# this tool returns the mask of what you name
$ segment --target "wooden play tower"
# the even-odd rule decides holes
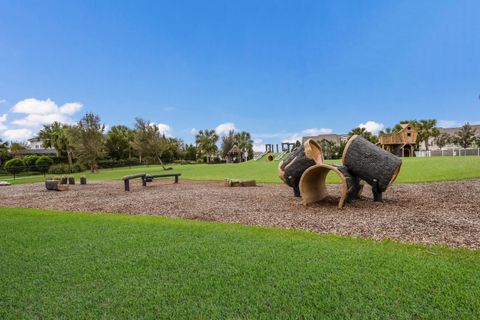
[[[418,132],[416,128],[410,123],[401,124],[402,129],[398,132],[387,134],[381,134],[379,137],[379,144],[381,148],[390,152],[400,157],[411,157],[415,156],[414,150],[417,139]]]

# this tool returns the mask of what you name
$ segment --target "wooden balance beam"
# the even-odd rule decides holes
[[[178,183],[179,179],[179,176],[181,176],[181,173],[173,173],[169,174],[152,174],[154,175],[148,174],[146,176],[146,181],[148,182],[152,182],[154,178],[169,177],[173,177],[175,178],[174,183]]]
[[[131,179],[135,179],[138,178],[142,179],[142,186],[147,186],[147,182],[152,182],[154,178],[167,177],[172,177],[176,178],[174,183],[178,183],[179,179],[180,173],[162,174],[147,174],[143,173],[141,174],[137,174],[125,176],[122,178],[124,182],[124,187],[125,191],[130,191],[130,185],[129,183]]]
[[[125,191],[130,191],[130,185],[129,183],[131,179],[141,178],[142,180],[142,186],[146,186],[146,174],[135,174],[131,175],[125,176],[122,178],[124,182],[124,187]]]

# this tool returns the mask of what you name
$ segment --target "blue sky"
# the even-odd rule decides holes
[[[480,1],[473,1],[154,1],[0,1],[0,136],[4,139],[23,140],[36,133],[43,123],[55,120],[76,121],[87,111],[97,113],[107,125],[123,124],[132,125],[135,117],[142,117],[161,124],[167,133],[192,143],[194,129],[217,128],[222,131],[232,127],[252,132],[258,144],[293,139],[309,133],[327,132],[344,133],[361,124],[367,124],[370,130],[394,125],[398,120],[414,118],[435,118],[445,125],[453,126],[467,121],[480,122]]]

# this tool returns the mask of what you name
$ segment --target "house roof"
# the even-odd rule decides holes
[[[242,152],[238,146],[236,145],[235,145],[227,152],[230,154],[238,154],[242,153]]]
[[[24,150],[20,150],[12,152],[12,154],[19,155],[54,155],[56,156],[58,154],[56,149],[26,149]]]
[[[439,128],[440,133],[446,133],[450,135],[455,135],[461,128],[462,127],[458,127],[454,128]],[[480,125],[471,125],[472,129],[475,129],[477,134],[480,134]]]

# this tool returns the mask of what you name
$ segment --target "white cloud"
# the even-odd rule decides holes
[[[159,123],[157,124],[160,133],[165,135],[167,137],[172,137],[172,129],[169,125],[161,123]]]
[[[302,131],[303,134],[309,136],[314,136],[324,134],[330,134],[334,131],[332,129],[328,128],[310,128]]]
[[[365,130],[374,134],[377,134],[379,131],[384,129],[385,127],[383,124],[375,122],[376,121],[368,121],[365,123],[360,123],[359,126],[361,128],[365,128]]]
[[[294,142],[299,141],[301,142],[303,137],[301,134],[295,133],[282,140],[282,142],[296,143]]]
[[[166,106],[168,107],[163,107],[163,111],[170,112],[175,110],[175,108],[171,106]]]
[[[60,112],[63,114],[68,115],[72,115],[78,112],[83,106],[82,104],[77,102],[72,102],[74,103],[67,103],[60,107]]]
[[[218,135],[223,135],[228,134],[229,131],[236,130],[234,123],[223,123],[219,125],[218,125],[215,130]]]
[[[74,122],[70,117],[82,108],[82,104],[77,102],[66,103],[60,107],[51,99],[43,100],[39,100],[34,98],[30,98],[17,102],[11,110],[12,113],[27,114],[24,118],[14,120],[11,123],[18,126],[32,128],[36,128],[56,121],[64,123],[72,123]]]
[[[253,138],[253,150],[256,152],[263,152],[265,148],[263,142],[263,140],[259,138],[255,138],[254,140]]]
[[[439,120],[438,122],[438,126],[442,128],[451,128],[460,127],[462,124],[459,122],[455,120]]]
[[[197,129],[196,128],[192,128],[190,131],[190,134],[195,135],[197,134]]]
[[[58,108],[57,104],[53,101],[49,99],[45,100],[38,100],[34,98],[28,98],[30,99],[25,99],[16,103],[14,107],[10,111],[14,113],[35,114],[48,114],[58,112]]]
[[[7,118],[7,114],[2,114],[4,115],[0,116],[0,123],[5,122],[6,122]]]
[[[7,126],[1,122],[0,123],[0,132],[2,132],[6,130],[7,130]]]
[[[6,140],[11,141],[23,142],[32,137],[33,135],[32,131],[28,129],[23,128],[21,129],[15,129],[7,130],[2,133],[2,136],[6,138]]]
[[[70,118],[66,117],[62,114],[58,113],[53,113],[51,114],[28,114],[25,118],[12,121],[11,123],[19,126],[26,127],[34,128],[39,126],[48,124],[52,123],[56,121],[63,123],[74,123]]]

